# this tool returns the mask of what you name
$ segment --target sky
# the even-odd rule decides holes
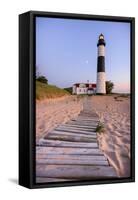
[[[111,80],[114,84],[114,92],[121,92],[130,93],[130,23],[118,22],[97,21],[91,20],[67,19],[56,18],[36,17],[36,63],[37,71],[40,75],[44,75],[48,79],[48,83],[63,88],[67,87],[71,87],[75,83],[86,83],[89,79],[89,82],[96,83],[97,69],[97,46],[98,38],[101,33],[103,34],[106,42],[105,53],[105,60],[106,80]]]

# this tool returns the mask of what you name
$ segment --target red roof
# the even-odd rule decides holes
[[[75,87],[79,87],[79,83],[77,83],[73,85],[77,86]]]
[[[90,88],[88,87],[96,88],[96,84],[94,83],[75,83],[74,85],[77,87],[79,87],[80,84],[85,84],[86,86],[86,87]]]
[[[95,88],[96,88],[96,84],[92,84],[92,87]]]

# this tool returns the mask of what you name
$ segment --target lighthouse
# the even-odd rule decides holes
[[[99,94],[105,94],[106,92],[105,77],[105,46],[106,44],[104,39],[104,35],[102,33],[101,35],[100,33],[99,38],[97,45],[98,51],[97,66],[97,84],[96,93]]]

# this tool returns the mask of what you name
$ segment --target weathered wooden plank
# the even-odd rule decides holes
[[[92,120],[91,117],[86,118],[79,116],[77,118],[73,119],[71,119],[71,121],[75,121],[86,122],[92,122],[96,123],[100,120],[98,118],[98,120],[94,118]]]
[[[76,121],[74,120],[81,121],[85,121],[83,122],[88,121],[89,121],[97,123],[99,122],[99,118],[93,118],[89,117],[85,118],[87,117],[81,117],[79,116],[75,119],[70,120],[72,121]]]
[[[83,112],[79,112],[81,113],[77,116],[82,116],[80,117],[84,116],[82,117],[89,117],[98,118],[100,117],[96,114],[91,112],[92,111],[85,113],[83,109]]]
[[[67,147],[69,148],[64,147],[60,148],[61,147],[47,147],[39,146],[41,147],[36,147],[36,153],[39,154],[39,153],[44,154],[52,154],[56,155],[54,154],[63,155],[103,155],[103,152],[97,148],[96,149],[92,148],[94,149],[86,148],[75,148]]]
[[[89,165],[98,166],[96,165],[100,166],[98,165],[103,166],[107,166],[109,165],[107,160],[103,160],[87,159],[77,159],[69,158],[71,159],[67,158],[69,159],[63,158],[64,159],[56,158],[52,158],[46,159],[48,158],[42,159],[38,158],[40,159],[36,159],[36,164],[40,164],[53,165],[87,165],[87,166]]]
[[[65,128],[57,128],[54,130],[59,131],[63,132],[61,131],[65,132],[66,130],[66,132],[77,133],[92,134],[94,133],[94,131],[84,130],[78,130]],[[95,133],[96,135],[96,132]]]
[[[89,125],[83,125],[82,123],[78,124],[72,123],[67,123],[63,125],[59,125],[61,126],[74,127],[78,128],[76,127],[84,129],[82,128],[86,129],[84,128],[91,129],[92,129],[96,127],[97,125],[98,124],[87,126]]]
[[[94,123],[86,122],[72,121],[68,121],[70,122],[67,122],[67,124],[74,124],[78,125],[87,126],[88,128],[92,127],[90,128],[97,126],[98,123]]]
[[[77,127],[65,126],[67,125],[63,126],[60,126],[55,129],[56,130],[62,130],[63,129],[68,130],[72,131],[71,130],[80,132],[79,131],[85,132],[89,132],[89,133],[93,132],[97,133],[95,132],[96,128],[89,128]]]
[[[59,135],[55,134],[49,134],[49,135],[45,137],[45,139],[49,138],[48,139],[60,140],[64,141],[79,142],[96,142],[97,141],[96,138],[90,138],[82,136],[75,136],[67,135],[63,135],[59,134],[61,135],[57,134]]]
[[[82,120],[90,120],[88,121],[97,120],[98,122],[99,118],[95,117],[90,116],[92,115],[88,116],[78,115],[77,117],[72,119],[73,120],[79,120],[77,119]]]
[[[83,114],[79,115],[76,119],[90,120],[97,120],[98,122],[99,118],[100,117],[92,116],[91,114],[89,115],[81,115]]]
[[[70,120],[72,121],[76,121],[85,122],[89,122],[94,123],[92,122],[96,123],[100,120],[90,119],[92,118],[86,118],[78,117],[75,119]]]
[[[43,183],[56,182],[64,182],[71,181],[75,181],[78,179],[67,179],[53,178],[40,177],[36,177],[36,183]]]
[[[72,128],[82,130],[95,130],[95,129],[97,126],[98,125],[94,126],[90,126],[79,124],[66,124],[58,126],[58,128],[63,128],[61,127],[65,128],[63,127],[67,128],[71,128],[72,130]]]
[[[54,129],[55,130],[51,132],[56,132],[54,131],[59,132],[65,132],[63,133],[67,132],[66,133],[78,134],[82,134],[87,136],[90,135],[88,136],[93,136],[93,135],[97,136],[97,133],[93,131],[85,131],[81,130],[77,131],[78,130],[74,130],[64,129],[66,130],[58,129],[60,130]]]
[[[78,142],[67,142],[58,140],[46,139],[47,140],[43,139],[40,139],[39,141],[39,145],[44,146],[48,146],[46,147],[51,146],[60,147],[58,146],[63,147],[78,147],[83,148],[81,147],[86,148],[84,147],[89,148],[98,148],[98,144],[96,143],[88,143],[84,142],[86,143]]]
[[[65,160],[63,159],[68,160],[77,160],[82,161],[80,160],[93,161],[107,161],[107,160],[104,155],[99,156],[95,155],[78,155],[80,156],[76,155],[70,155],[66,154],[68,155],[54,154],[46,154],[46,155],[41,153],[37,153],[36,158],[37,159],[52,159]]]
[[[82,123],[78,121],[70,121],[66,123],[68,125],[75,125],[79,127],[81,127],[81,126],[85,128],[95,128],[96,127],[98,123],[92,123],[94,124],[88,123],[83,123],[82,121]],[[64,125],[65,125],[65,124],[64,124]]]
[[[88,125],[90,124],[86,124],[75,122],[69,122],[63,125],[66,126],[71,127],[71,126],[80,128],[85,129],[95,129],[97,126],[97,124],[91,125],[92,124]],[[62,124],[61,126],[63,126]]]
[[[89,120],[77,118],[78,119],[73,120],[75,119],[70,120],[70,122],[74,122],[85,123],[92,124],[96,124],[100,121],[98,120],[99,121],[95,120]]]
[[[83,180],[92,179],[90,180],[94,179],[110,177],[113,178],[113,177],[117,177],[117,175],[115,171],[112,167],[106,166],[88,166],[70,165],[47,165],[37,164],[36,167],[36,176],[43,177],[60,178],[64,178],[64,179],[68,178],[73,179],[85,179]]]
[[[89,134],[80,133],[76,132],[78,133],[74,132],[76,133],[72,132],[68,132],[64,131],[63,133],[63,131],[59,131],[53,130],[53,131],[48,133],[48,135],[44,137],[44,139],[48,136],[52,134],[57,135],[73,136],[76,136],[89,138],[94,139],[95,138],[96,140],[97,136],[96,132],[93,132]]]

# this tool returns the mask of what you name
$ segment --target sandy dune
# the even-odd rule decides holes
[[[100,148],[108,159],[111,165],[116,169],[118,176],[123,177],[128,177],[130,174],[130,115],[130,97],[118,97],[116,100],[116,96],[95,96],[89,97],[92,103],[89,109],[94,109],[97,114],[99,115],[100,121],[104,122],[105,132],[98,134],[98,139]],[[46,135],[50,131],[56,127],[60,124],[64,124],[71,119],[77,117],[80,112],[83,108],[83,99],[77,98],[77,96],[69,96],[71,97],[66,97],[58,99],[41,101],[37,101],[36,106],[36,138],[37,140]]]
[[[36,106],[36,138],[37,140],[45,135],[50,131],[56,127],[60,124],[64,124],[65,123],[79,114],[83,107],[82,100],[82,99],[76,97],[78,96],[66,96],[68,97],[64,97],[56,99],[41,101],[37,101]]]
[[[109,159],[110,164],[115,168],[118,174],[118,176],[129,177],[130,175],[130,122],[130,99],[128,96],[127,98],[123,97],[113,98],[116,96],[93,96],[92,99],[92,103],[94,107],[95,111],[96,111],[100,118],[100,121],[104,122],[105,129],[105,133],[98,134],[98,138],[100,147],[104,152],[105,156]]]

